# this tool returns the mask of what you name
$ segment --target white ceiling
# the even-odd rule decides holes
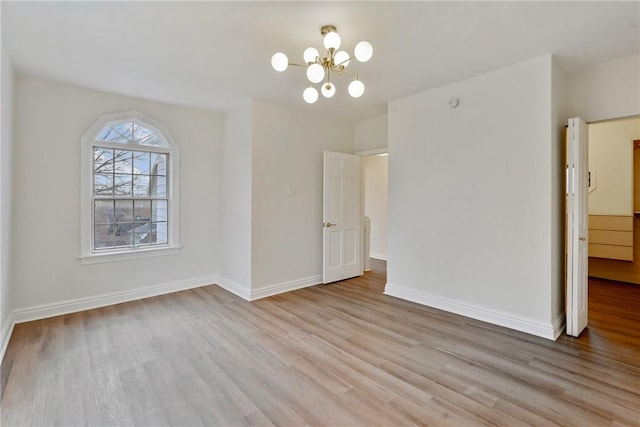
[[[555,54],[565,70],[572,71],[597,63],[640,54],[640,2],[268,2],[2,2],[2,39],[18,71],[95,89],[175,104],[224,111],[246,99],[253,98],[355,121],[385,113],[389,101],[548,53]],[[280,74],[270,67],[270,56],[277,51],[284,51],[292,61],[302,62],[302,51],[309,46],[322,47],[320,28],[324,23],[337,26],[345,48],[351,51],[356,43],[364,38],[374,46],[374,57],[367,63],[355,65],[367,92],[359,99],[353,99],[346,93],[349,77],[338,78],[336,96],[307,106],[300,95],[307,85],[304,70],[292,67]]]

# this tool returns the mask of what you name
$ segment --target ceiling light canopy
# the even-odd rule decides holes
[[[336,93],[336,88],[332,80],[332,76],[341,76],[345,73],[354,74],[354,79],[348,86],[348,93],[355,98],[362,96],[365,90],[364,84],[359,80],[356,72],[347,68],[353,59],[363,63],[369,61],[373,54],[373,47],[368,41],[362,41],[356,44],[353,57],[345,50],[338,51],[342,41],[334,25],[324,25],[320,32],[323,37],[323,44],[327,53],[321,58],[320,53],[316,48],[310,47],[304,50],[303,55],[304,64],[289,63],[288,57],[283,52],[278,52],[273,55],[271,61],[272,67],[279,72],[286,70],[290,65],[306,68],[306,76],[311,84],[303,92],[303,99],[308,103],[315,103],[319,97],[318,90],[312,85],[321,83],[320,91],[324,97],[330,98]]]

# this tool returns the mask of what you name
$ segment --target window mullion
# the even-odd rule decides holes
[[[121,143],[105,141],[95,141],[93,147],[126,150],[138,151],[142,151],[152,153],[166,154],[170,154],[170,149],[161,146],[139,145],[135,143],[130,144],[128,143]]]

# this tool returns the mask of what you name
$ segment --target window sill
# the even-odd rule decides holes
[[[169,247],[136,249],[119,252],[95,253],[84,255],[78,257],[81,265],[83,265],[123,261],[153,257],[179,254],[181,247],[179,246],[171,246]]]

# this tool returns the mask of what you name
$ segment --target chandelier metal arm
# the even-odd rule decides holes
[[[344,69],[337,71],[332,71],[339,75],[341,75],[344,73],[356,74],[355,75],[357,79],[357,71],[344,68]]]
[[[337,64],[333,63],[333,58],[326,57],[322,58],[316,57],[315,61],[308,64],[300,64],[289,62],[288,65],[291,66],[295,66],[304,68],[314,64],[318,64],[322,66],[326,71],[335,73],[341,76],[344,72],[358,75],[356,74],[358,73],[354,70],[349,69],[342,65],[356,58],[355,57],[351,57]]]
[[[335,65],[338,67],[339,66],[343,66],[343,64],[344,64],[356,58],[354,57],[356,56],[351,56],[353,57],[350,57]]]

